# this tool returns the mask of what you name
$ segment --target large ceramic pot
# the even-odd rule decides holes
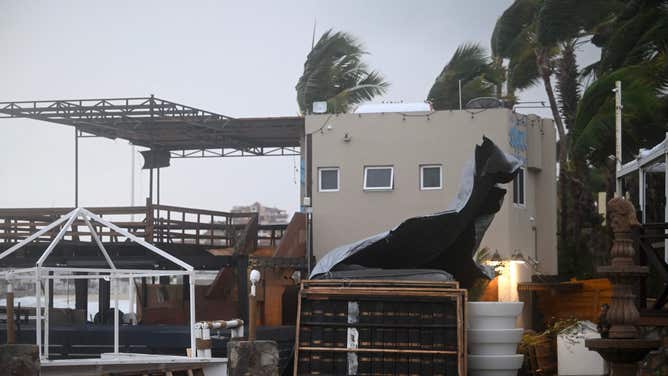
[[[515,328],[516,320],[523,308],[523,302],[467,302],[467,315],[468,321],[467,325],[468,329],[510,329]]]
[[[467,329],[469,350],[468,363],[469,376],[515,376],[523,361],[523,355],[515,353],[523,331],[523,328],[515,328],[516,321],[523,308],[523,302],[468,302],[467,307]]]
[[[523,328],[517,328],[513,329],[500,329],[496,330],[482,329],[468,329],[468,349],[471,354],[484,355],[515,354],[523,332]]]
[[[469,355],[469,375],[482,376],[516,376],[523,363],[523,355],[519,354],[513,355]],[[473,363],[474,368],[471,367]]]

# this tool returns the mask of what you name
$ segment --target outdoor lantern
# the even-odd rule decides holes
[[[519,250],[515,250],[510,259],[511,263],[512,262],[523,264],[526,263],[526,260],[523,255]]]
[[[488,262],[489,265],[494,267],[500,265],[503,261],[503,260],[498,251],[499,250],[495,250],[495,251],[491,258]]]

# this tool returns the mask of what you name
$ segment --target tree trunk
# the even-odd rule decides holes
[[[559,137],[560,146],[559,149],[559,157],[560,167],[564,166],[568,159],[568,148],[567,135],[562,121],[554,92],[551,81],[551,70],[549,66],[549,57],[547,49],[540,48],[537,52],[537,62],[539,73],[544,83],[545,89],[548,99]]]
[[[551,81],[551,70],[549,66],[549,57],[547,49],[541,48],[536,51],[537,62],[538,70],[543,82],[559,137],[559,163],[560,167],[558,192],[560,205],[559,228],[559,234],[558,238],[562,247],[566,246],[565,238],[568,233],[568,186],[567,177],[565,171],[567,167],[568,159],[568,150],[567,135],[561,118]],[[562,251],[568,251],[563,248]]]

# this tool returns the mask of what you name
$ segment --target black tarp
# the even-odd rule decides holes
[[[336,248],[325,255],[316,265],[311,274],[311,278],[332,278],[333,272],[347,270],[352,265],[375,269],[440,269],[452,274],[463,288],[470,287],[475,279],[481,277],[493,278],[492,268],[474,262],[473,256],[494,216],[500,209],[506,190],[499,185],[512,181],[522,163],[518,159],[505,153],[487,138],[483,137],[482,145],[476,145],[474,159],[464,170],[458,194],[448,210],[425,216],[410,218],[393,229],[354,243]],[[358,278],[364,276],[364,271],[357,269]]]

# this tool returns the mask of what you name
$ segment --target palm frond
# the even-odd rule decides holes
[[[517,36],[521,34],[529,25],[533,23],[540,6],[541,0],[515,0],[515,2],[505,11],[497,21],[491,39],[491,45],[492,55],[507,58],[511,58],[511,47],[514,43]]]
[[[655,38],[661,39],[661,35],[656,33],[666,29],[659,27],[651,27],[662,21],[666,16],[666,11],[660,7],[654,6],[636,4],[636,6],[627,8],[624,17],[620,17],[613,26],[613,31],[610,35],[602,51],[600,67],[600,73],[610,72],[626,65],[632,65],[641,62],[642,58],[642,54],[638,54],[640,46],[645,46]]]
[[[451,109],[459,109],[459,80],[462,84],[462,102],[464,103],[473,98],[493,95],[497,84],[502,82],[503,75],[496,66],[492,63],[485,50],[478,43],[466,43],[458,47],[449,61],[438,76],[430,90],[427,98],[436,110]]]
[[[572,135],[574,140],[573,151],[578,158],[586,158],[596,165],[603,165],[607,156],[614,153],[614,95],[611,90],[618,79],[623,84],[623,139],[624,161],[632,158],[632,153],[643,147],[650,147],[662,140],[668,127],[668,102],[660,87],[668,82],[668,73],[663,53],[650,62],[622,68],[600,77],[585,92],[579,104],[575,125]]]
[[[533,49],[526,49],[521,54],[513,56],[509,61],[508,70],[508,92],[511,93],[517,90],[523,90],[535,85],[539,82],[540,78],[536,57],[535,53]]]
[[[555,45],[560,42],[596,32],[600,26],[613,19],[624,7],[624,1],[616,0],[544,0],[537,17],[537,38],[540,45],[547,46]]]
[[[367,66],[362,61],[362,57],[367,53],[357,39],[347,33],[328,30],[323,34],[307,57],[304,67],[304,71],[296,86],[298,104],[302,113],[310,113],[313,101],[327,101],[337,106],[329,108],[330,112],[339,112],[343,109],[347,109],[350,105],[359,103],[357,98],[371,99],[375,96],[383,94],[389,85],[378,72],[370,72]],[[365,80],[371,78],[377,81],[377,86],[374,90],[364,89],[365,95],[350,95],[350,93],[359,91],[353,89],[362,85]]]

